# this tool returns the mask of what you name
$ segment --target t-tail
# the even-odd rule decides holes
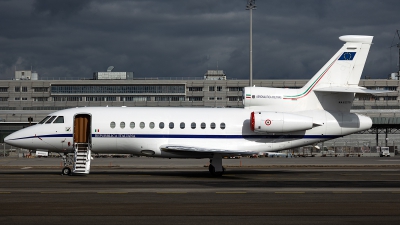
[[[349,112],[354,98],[355,93],[381,93],[358,86],[373,38],[373,36],[347,35],[338,38],[345,43],[333,57],[300,89],[269,88],[255,87],[245,88],[243,97],[245,107],[252,108],[278,107],[283,111],[295,111],[318,110]]]

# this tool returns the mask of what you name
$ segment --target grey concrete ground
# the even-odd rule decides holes
[[[228,168],[223,177],[212,177],[204,166],[208,163],[208,159],[161,159],[140,157],[142,158],[102,159],[94,159],[91,174],[84,176],[60,176],[60,159],[54,158],[27,159],[9,158],[0,158],[0,224],[155,224],[329,224],[397,224],[400,219],[400,158],[293,158],[227,159],[223,161]]]
[[[329,166],[337,167],[348,166],[364,167],[369,166],[375,166],[400,167],[400,159],[399,155],[394,157],[316,157],[280,158],[254,158],[224,159],[222,164],[227,167],[271,167],[278,166],[293,167],[297,166],[302,167]],[[120,167],[143,168],[193,168],[208,166],[209,159],[169,159],[159,158],[137,157],[131,158],[95,158],[92,161],[92,167]],[[62,167],[61,158],[24,158],[0,157],[0,167],[6,167],[13,166],[17,167],[24,166],[35,166]]]

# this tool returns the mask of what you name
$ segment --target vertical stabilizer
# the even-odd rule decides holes
[[[307,109],[319,109],[345,111],[349,111],[354,97],[354,93],[337,93],[333,92],[329,93],[317,94],[313,90],[324,88],[335,87],[351,88],[349,87],[358,87],[358,86],[367,57],[372,42],[373,36],[346,35],[339,37],[340,40],[346,42],[340,50],[315,74],[309,82],[294,95],[288,95],[284,96],[284,99],[301,100]],[[338,102],[345,105],[337,105]]]

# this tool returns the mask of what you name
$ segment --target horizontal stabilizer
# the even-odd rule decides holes
[[[358,87],[345,87],[341,86],[333,87],[335,86],[331,86],[329,87],[314,89],[314,91],[321,92],[330,92],[349,93],[353,93],[372,94],[378,94],[394,92],[395,91],[379,90],[372,90],[362,87],[356,86]]]
[[[205,153],[233,155],[250,155],[257,154],[257,152],[242,150],[241,151],[233,150],[219,149],[203,148],[187,146],[169,145],[164,145],[160,147],[161,150],[166,151],[174,152],[191,153]]]

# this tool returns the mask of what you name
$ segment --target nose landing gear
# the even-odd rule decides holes
[[[63,166],[64,166],[61,172],[61,175],[71,175],[72,173],[71,167],[73,166],[73,158],[74,156],[72,154],[64,153],[64,155],[62,155]]]

